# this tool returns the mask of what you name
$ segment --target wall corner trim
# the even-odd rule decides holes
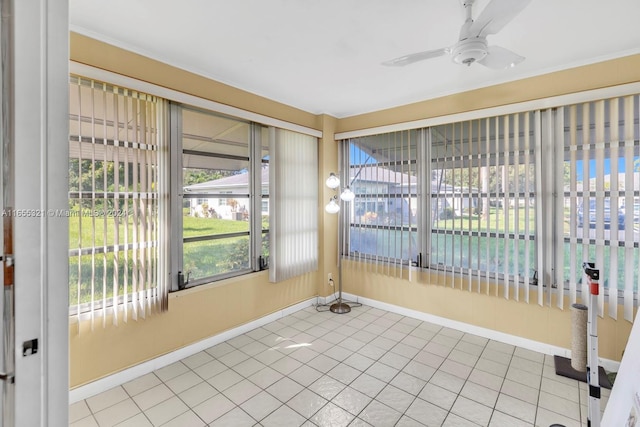
[[[449,319],[391,304],[367,298],[359,297],[355,295],[343,292],[343,298],[349,300],[356,301],[365,305],[387,311],[450,328],[463,332],[468,333],[504,343],[520,347],[548,355],[557,355],[570,358],[571,354],[570,349],[565,348],[489,329],[462,322]],[[613,371],[617,372],[621,362],[600,358],[600,365],[608,371]]]

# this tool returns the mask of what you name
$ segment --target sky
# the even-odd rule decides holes
[[[584,167],[583,160],[577,160],[576,163],[577,181],[583,181]],[[588,166],[589,170],[589,178],[596,178],[597,168],[595,159],[591,159]],[[604,175],[610,175],[611,171],[612,163],[610,158],[605,158],[603,163],[603,167]],[[617,164],[618,173],[626,173],[626,166],[623,158],[622,157],[618,159],[618,166]],[[640,157],[636,157],[634,161],[634,172],[640,172]]]

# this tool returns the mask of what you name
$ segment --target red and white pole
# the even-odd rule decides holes
[[[589,288],[589,300],[587,329],[588,333],[587,340],[588,353],[587,366],[587,381],[589,389],[588,413],[587,424],[588,427],[600,427],[600,403],[601,389],[599,383],[598,339],[597,332],[597,313],[599,289],[599,270],[595,269],[595,264],[585,262],[582,266],[587,277]]]

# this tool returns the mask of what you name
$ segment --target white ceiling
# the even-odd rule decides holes
[[[182,0],[70,0],[70,30],[77,32],[271,99],[317,114],[322,113],[343,117],[377,110],[636,53],[640,53],[640,0],[534,0],[499,33],[488,37],[489,44],[502,46],[527,58],[513,69],[493,70],[474,63],[469,67],[453,63],[448,55],[399,68],[380,65],[384,61],[410,53],[451,46],[456,40],[465,15],[459,0]],[[478,15],[490,0],[475,0],[474,17]]]

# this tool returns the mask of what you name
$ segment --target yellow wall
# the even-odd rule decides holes
[[[565,348],[571,348],[569,304],[565,304],[565,309],[515,301],[502,298],[434,285],[427,285],[424,280],[418,283],[403,279],[395,279],[369,272],[363,266],[351,268],[351,273],[344,274],[344,288],[346,292],[466,323]],[[338,121],[337,132],[345,132],[418,120],[522,102],[636,82],[640,82],[640,54],[534,77],[398,107],[346,118]],[[606,316],[598,321],[600,357],[620,361],[630,333],[631,323],[623,319],[622,310],[619,306],[618,322]]]
[[[334,117],[322,115],[323,135],[319,148],[319,193],[320,197],[319,204],[319,216],[320,220],[319,237],[320,248],[319,271],[319,286],[318,291],[319,295],[325,297],[335,290],[328,285],[328,274],[336,278],[338,274],[337,263],[337,250],[338,238],[337,233],[338,215],[330,215],[325,213],[324,208],[328,201],[337,193],[325,185],[326,179],[331,172],[338,173],[338,145],[333,138],[338,121]]]
[[[130,320],[124,325],[121,318],[119,326],[113,326],[108,318],[105,328],[98,320],[92,330],[89,322],[70,325],[70,383],[72,387],[84,384],[196,342],[272,313],[301,301],[311,298],[317,294],[316,274],[310,274],[280,283],[268,283],[268,272],[260,272],[210,285],[205,285],[170,295],[168,312],[156,313],[136,321]]]
[[[70,60],[109,71],[191,95],[239,108],[248,111],[316,129],[321,129],[321,121],[317,116],[289,106],[282,104],[177,68],[154,60],[72,32],[70,36]]]
[[[341,119],[338,123],[337,132],[350,131],[441,116],[522,102],[636,82],[640,81],[640,54],[538,76],[443,97]]]
[[[504,288],[483,285],[480,293],[468,290],[466,281],[462,280],[452,287],[448,284],[440,284],[436,285],[431,283],[445,283],[441,276],[429,277],[429,273],[415,273],[410,281],[405,270],[402,278],[394,277],[396,272],[376,272],[374,268],[369,269],[366,265],[347,261],[343,267],[344,288],[346,292],[360,296],[484,328],[564,348],[571,348],[571,315],[570,304],[565,299],[564,310],[557,308],[555,298],[550,306],[540,307],[537,302],[537,290],[530,291],[530,303],[524,302],[524,293],[520,292],[520,302],[503,297]],[[623,308],[619,305],[618,322],[607,316],[598,320],[599,344],[599,357],[620,361],[633,324],[623,320]]]
[[[327,274],[332,273],[337,285],[336,251],[337,241],[337,216],[325,215],[324,206],[334,193],[323,185],[329,172],[337,171],[337,146],[332,137],[335,132],[352,130],[414,120],[636,81],[640,81],[640,55],[469,92],[392,109],[338,120],[328,116],[317,116],[240,90],[77,34],[71,33],[71,60],[228,105],[323,131],[319,149],[320,266],[318,272],[277,284],[269,283],[266,271],[203,286],[170,295],[169,312],[152,315],[143,320],[131,321],[126,325],[103,327],[100,321],[91,332],[89,323],[70,325],[70,385],[76,387],[214,335],[317,295],[329,295],[332,291],[327,285]],[[354,274],[345,272],[345,291],[389,303],[563,347],[570,348],[569,311],[505,300],[501,298],[400,279],[392,279],[371,273]],[[619,360],[630,331],[629,322],[604,319],[599,322],[601,357]]]
[[[276,284],[269,283],[267,272],[260,272],[169,295],[169,310],[137,321],[130,320],[126,325],[112,326],[109,320],[105,329],[99,321],[91,331],[90,323],[70,324],[70,384],[73,388],[162,355],[308,299],[322,292],[319,272]],[[70,60],[85,64],[168,88],[278,119],[320,130],[328,125],[327,135],[332,138],[335,119],[328,117],[320,117],[234,88],[71,32],[70,41]],[[337,164],[334,140],[328,145],[325,138],[319,142],[329,148],[323,156],[328,165]],[[334,230],[337,224],[329,223]]]

